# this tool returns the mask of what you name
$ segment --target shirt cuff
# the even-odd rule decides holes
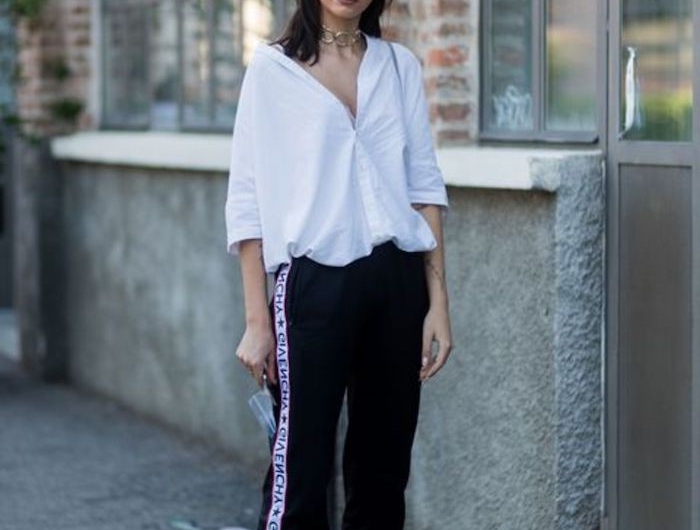
[[[448,198],[445,191],[414,191],[409,193],[409,199],[411,204],[430,204],[439,206],[443,221],[445,219],[450,208]]]
[[[242,240],[263,238],[259,227],[249,227],[249,228],[237,230],[228,234],[227,243],[227,252],[234,256],[238,256],[240,243]]]
[[[448,212],[450,209],[449,202],[445,191],[436,191],[431,192],[427,191],[415,191],[413,192],[409,192],[409,199],[411,204],[430,204],[439,206],[441,220],[443,225],[447,222]]]

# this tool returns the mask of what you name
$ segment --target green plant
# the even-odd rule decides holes
[[[11,16],[17,19],[26,19],[32,29],[36,29],[39,25],[42,14],[48,0],[0,0],[6,7]],[[56,120],[66,123],[75,123],[84,107],[84,103],[78,99],[67,97],[57,100],[49,105],[49,111]],[[42,63],[42,71],[43,75],[49,76],[62,83],[71,77],[71,71],[64,57],[58,56],[47,60]],[[15,114],[10,112],[7,108],[0,108],[0,124],[13,126],[17,133],[31,139],[28,134],[23,134],[21,124],[23,120]],[[18,62],[10,77],[10,82],[15,86],[22,82],[21,66]]]
[[[35,27],[48,0],[0,0],[3,4],[10,16],[16,19],[25,19],[29,22],[30,26]],[[4,105],[0,105],[0,123],[4,126],[12,126],[20,135],[22,132],[21,126],[22,120],[19,115]],[[19,84],[22,80],[21,69],[19,63],[16,63],[12,72],[9,77],[9,82],[13,85]],[[2,138],[0,136],[0,143]]]
[[[66,60],[62,57],[57,57],[45,60],[42,66],[43,72],[47,75],[52,77],[58,81],[64,81],[70,76],[71,72]]]
[[[9,10],[12,15],[19,18],[26,18],[31,24],[35,24],[40,17],[47,0],[5,0],[9,2]]]
[[[641,127],[636,125],[625,137],[630,140],[644,140],[673,141],[688,140],[692,139],[693,129],[692,117],[693,113],[692,94],[685,92],[650,95],[642,98],[641,104],[643,121]]]
[[[62,98],[50,104],[49,108],[54,118],[67,123],[75,123],[84,106],[82,101],[72,98]]]

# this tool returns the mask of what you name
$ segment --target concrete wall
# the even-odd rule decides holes
[[[555,296],[554,289],[556,277],[552,231],[556,197],[544,192],[469,190],[461,189],[451,195],[456,212],[447,228],[448,280],[451,286],[451,305],[456,348],[442,378],[425,385],[410,498],[413,529],[432,529],[434,513],[443,515],[443,527],[458,529],[463,521],[466,528],[554,528],[554,493],[555,425],[556,412],[553,370]]]
[[[79,384],[99,391],[151,416],[226,447],[254,465],[262,466],[265,456],[264,441],[247,408],[246,399],[257,388],[234,354],[243,329],[241,280],[237,264],[226,252],[223,219],[224,178],[212,175],[170,171],[141,171],[127,168],[86,165],[65,166],[64,214],[66,261],[66,307],[71,378]]]
[[[448,188],[452,207],[446,226],[446,248],[455,348],[447,368],[425,385],[408,497],[408,530],[531,529],[592,529],[597,527],[601,489],[600,376],[603,214],[601,162],[597,156],[576,156],[559,160],[532,160],[532,173],[556,192]],[[64,162],[63,220],[67,277],[65,281],[71,375],[77,383],[113,397],[146,414],[224,446],[262,472],[268,457],[264,436],[247,411],[246,398],[257,388],[233,355],[243,330],[242,295],[237,261],[224,252],[223,201],[226,181],[217,174],[149,170]]]
[[[455,210],[445,230],[455,345],[450,369],[425,386],[409,496],[411,529],[418,530],[438,529],[570,529],[591,530],[598,527],[602,473],[600,436],[601,402],[600,374],[603,218],[601,163],[596,157],[574,158],[563,161],[533,162],[533,172],[543,178],[561,178],[557,193],[452,189],[450,197]]]
[[[12,140],[12,183],[11,190],[12,218],[11,222],[12,260],[8,269],[12,270],[13,290],[12,306],[15,312],[18,330],[20,360],[24,368],[35,376],[45,380],[65,380],[68,376],[66,368],[67,353],[64,340],[66,325],[63,307],[66,299],[63,281],[63,247],[61,239],[61,182],[58,166],[50,153],[47,141],[34,142],[16,134]]]

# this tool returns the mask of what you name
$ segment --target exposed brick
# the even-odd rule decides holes
[[[406,6],[401,13],[410,12],[411,20],[393,16],[386,20],[397,29],[391,33],[399,36],[398,40],[414,50],[424,67],[425,84],[433,130],[438,145],[467,145],[475,140],[478,128],[475,96],[474,92],[477,81],[477,56],[471,51],[477,49],[478,43],[477,0],[399,0],[397,5]]]
[[[411,13],[410,8],[408,4],[404,2],[393,2],[390,8],[385,12],[384,17],[384,21],[394,21],[396,17],[410,17]]]
[[[468,25],[466,21],[456,21],[452,22],[448,21],[443,21],[438,27],[436,34],[441,37],[448,37],[458,35],[466,35],[468,32]]]
[[[452,122],[464,120],[470,115],[470,105],[467,103],[445,103],[447,104],[438,103],[430,105],[430,114],[432,119],[439,119],[445,122]]]
[[[442,16],[446,17],[453,16],[463,16],[469,13],[470,4],[468,0],[433,0],[430,4],[430,15],[435,16]]]
[[[429,12],[425,3],[417,3],[411,6],[411,11],[412,15],[415,19],[423,22],[424,23],[426,22],[429,14]]]
[[[471,93],[471,88],[470,81],[463,75],[446,72],[442,72],[437,75],[430,77],[426,80],[426,90],[428,94],[439,93],[437,94],[444,97],[449,96],[462,97],[466,94]]]
[[[73,36],[71,43],[73,46],[84,47],[86,48],[89,47],[91,39],[89,33],[82,33],[77,35]]]
[[[428,25],[420,32],[419,37],[420,43],[429,46],[435,46],[435,44],[461,42],[465,42],[471,33],[471,26],[469,22],[465,20],[452,20],[434,24]]]
[[[18,107],[25,122],[27,131],[40,134],[52,134],[58,132],[65,132],[70,125],[56,123],[50,112],[50,108],[53,103],[67,97],[78,97],[83,99],[88,90],[90,78],[90,0],[48,0],[37,27],[29,27],[25,20],[20,23],[18,29],[19,54],[18,59],[23,81],[18,88]],[[51,67],[51,62],[64,61],[70,70],[70,77],[62,81],[56,79]],[[90,117],[80,116],[78,127],[91,122]]]
[[[467,45],[456,44],[442,48],[431,49],[428,53],[426,59],[426,66],[443,67],[448,67],[466,64],[469,60],[469,55]]]
[[[438,144],[442,146],[451,145],[464,145],[473,142],[474,138],[470,131],[463,129],[443,129],[438,131],[436,140]]]

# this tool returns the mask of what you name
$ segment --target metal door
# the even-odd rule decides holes
[[[608,166],[606,432],[606,519],[608,528],[616,530],[700,530],[700,329],[697,324],[700,313],[700,207],[700,126],[697,99],[700,82],[700,32],[697,0],[609,0],[609,35]]]

